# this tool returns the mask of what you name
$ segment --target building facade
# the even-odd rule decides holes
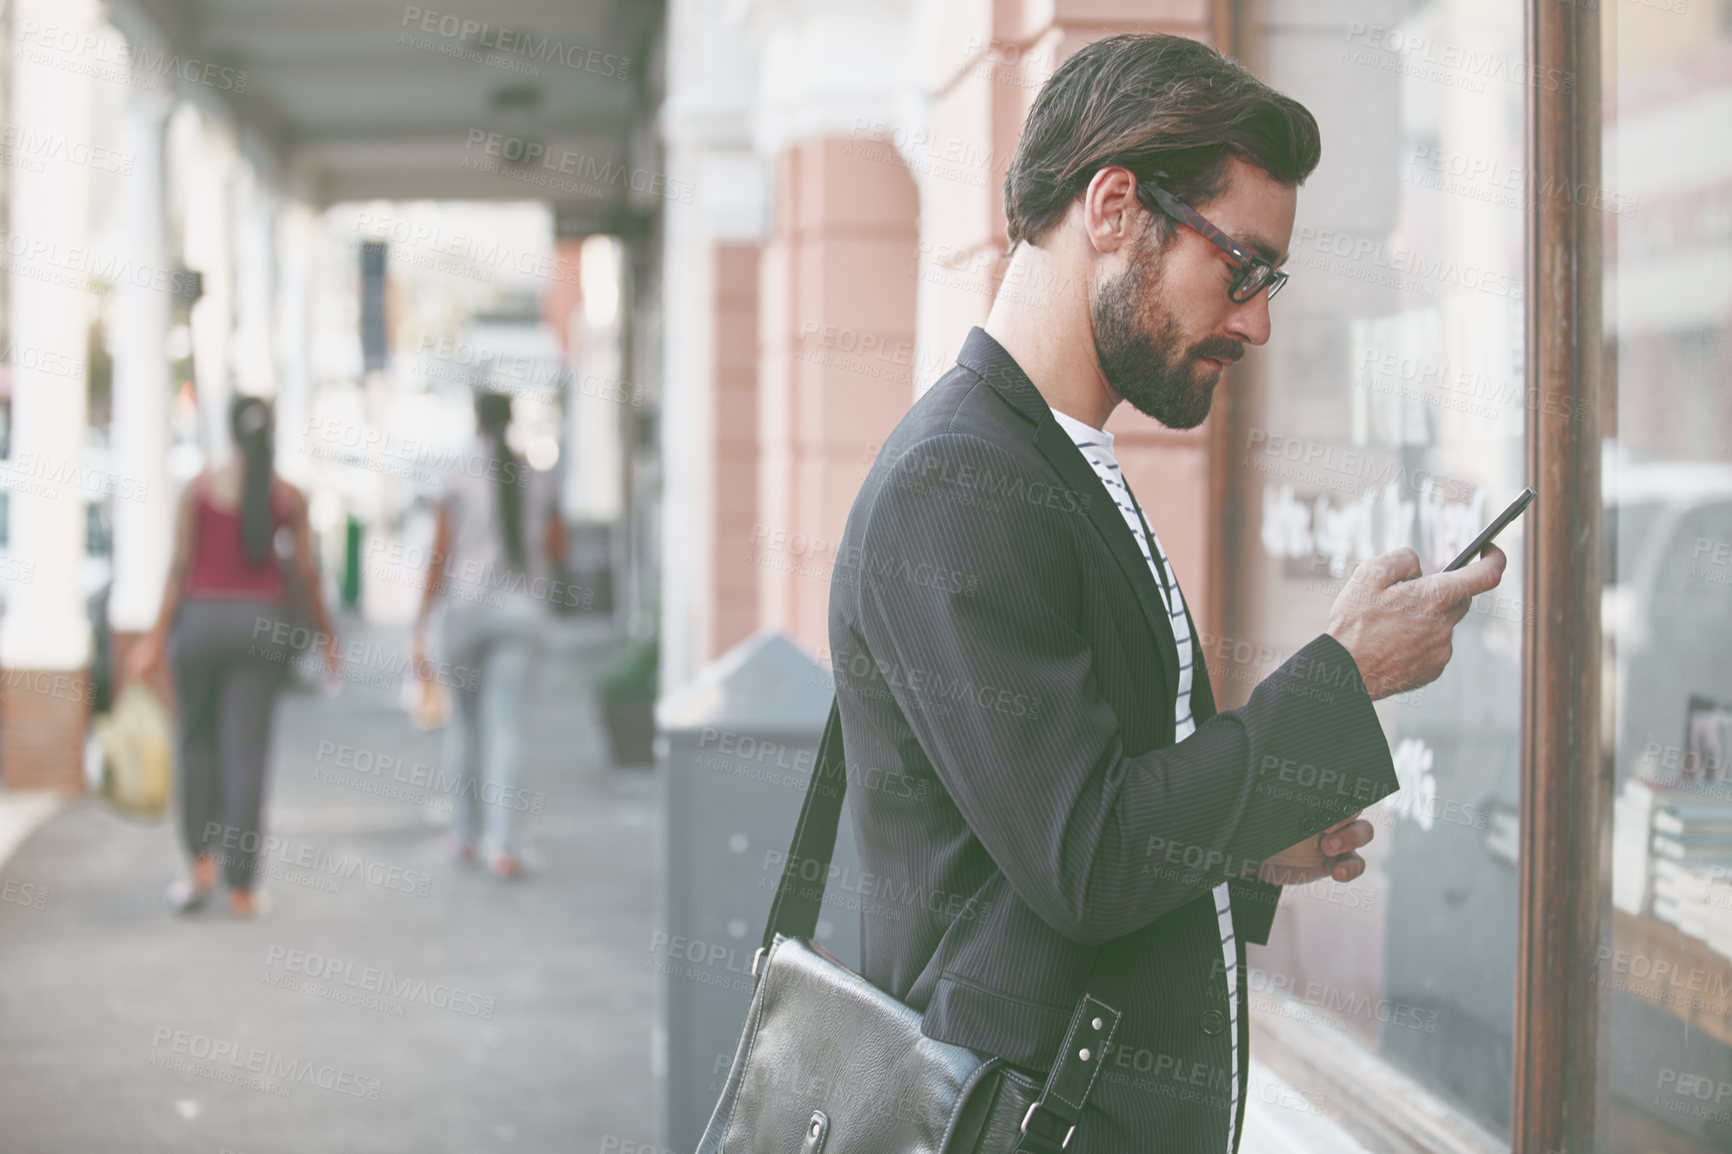
[[[1272,1096],[1259,1124],[1301,1129],[1323,1114],[1370,1150],[1732,1150],[1732,1124],[1709,1100],[1732,1083],[1732,968],[1708,917],[1732,862],[1728,841],[1656,842],[1687,794],[1731,807],[1732,673],[1723,643],[1732,516],[1732,404],[1728,400],[1731,7],[1722,2],[1371,0],[1322,6],[1267,0],[989,0],[945,5],[673,2],[663,132],[671,168],[698,193],[667,215],[662,616],[665,691],[758,629],[780,629],[825,663],[827,602],[845,516],[878,444],[987,314],[994,292],[1062,288],[1006,284],[1002,178],[1038,84],[1083,43],[1121,31],[1170,31],[1210,42],[1313,110],[1323,131],[1323,163],[1304,187],[1272,340],[1227,374],[1203,428],[1175,434],[1121,405],[1107,427],[1192,604],[1216,696],[1229,708],[1327,624],[1330,605],[1357,563],[1404,545],[1437,570],[1526,484],[1541,494],[1530,516],[1503,537],[1511,569],[1458,627],[1452,667],[1436,684],[1378,705],[1404,787],[1376,810],[1364,878],[1289,892],[1268,946],[1250,952],[1254,1052],[1301,1097]],[[1652,979],[1682,972],[1693,1002]]]

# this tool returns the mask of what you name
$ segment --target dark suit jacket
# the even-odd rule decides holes
[[[829,632],[862,876],[851,883],[861,904],[863,976],[924,1014],[924,1032],[1045,1072],[1078,996],[1086,989],[1126,1015],[1070,1152],[1226,1150],[1231,1082],[1227,981],[1211,888],[1229,879],[1238,948],[1241,1114],[1246,1093],[1244,941],[1266,942],[1280,889],[1254,880],[1257,864],[1398,788],[1386,740],[1351,655],[1323,633],[1257,686],[1245,708],[1217,714],[1200,644],[1191,697],[1197,732],[1175,745],[1176,643],[1152,576],[1119,511],[1032,383],[998,343],[976,327],[953,368],[909,410],[885,443],[851,509],[832,580]],[[1142,493],[1144,508],[1160,506],[1162,493]]]

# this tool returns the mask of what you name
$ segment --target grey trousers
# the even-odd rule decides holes
[[[195,598],[182,603],[169,633],[168,652],[177,695],[180,772],[177,786],[184,844],[190,856],[209,853],[223,866],[224,881],[233,889],[250,890],[255,886],[273,708],[292,654],[285,639],[287,620],[282,607],[268,602]]]
[[[470,674],[450,690],[455,704],[444,742],[447,767],[458,783],[455,813],[457,835],[466,844],[481,843],[491,853],[516,854],[519,813],[532,811],[532,792],[519,784],[522,749],[523,706],[546,623],[538,602],[509,596],[499,605],[458,603],[447,607],[441,633],[443,661]]]

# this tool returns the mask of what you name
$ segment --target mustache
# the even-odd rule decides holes
[[[1241,343],[1227,338],[1211,338],[1201,342],[1192,348],[1191,355],[1194,359],[1206,357],[1220,360],[1228,365],[1234,364],[1244,355],[1245,349]]]

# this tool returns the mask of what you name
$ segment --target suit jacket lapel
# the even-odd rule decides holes
[[[1086,516],[1132,589],[1159,647],[1168,687],[1176,687],[1179,675],[1177,646],[1168,612],[1151,570],[1115,503],[1079,449],[1053,417],[1050,407],[1015,361],[979,326],[970,332],[957,361],[977,374],[1033,424],[1032,443],[1076,495],[1087,497]]]
[[[1088,495],[1086,515],[1119,568],[1130,583],[1159,648],[1169,687],[1177,687],[1179,675],[1178,652],[1170,617],[1151,570],[1119,510],[1092,467],[1063,428],[1059,426],[1048,411],[1043,422],[1035,428],[1034,444],[1074,492]]]

